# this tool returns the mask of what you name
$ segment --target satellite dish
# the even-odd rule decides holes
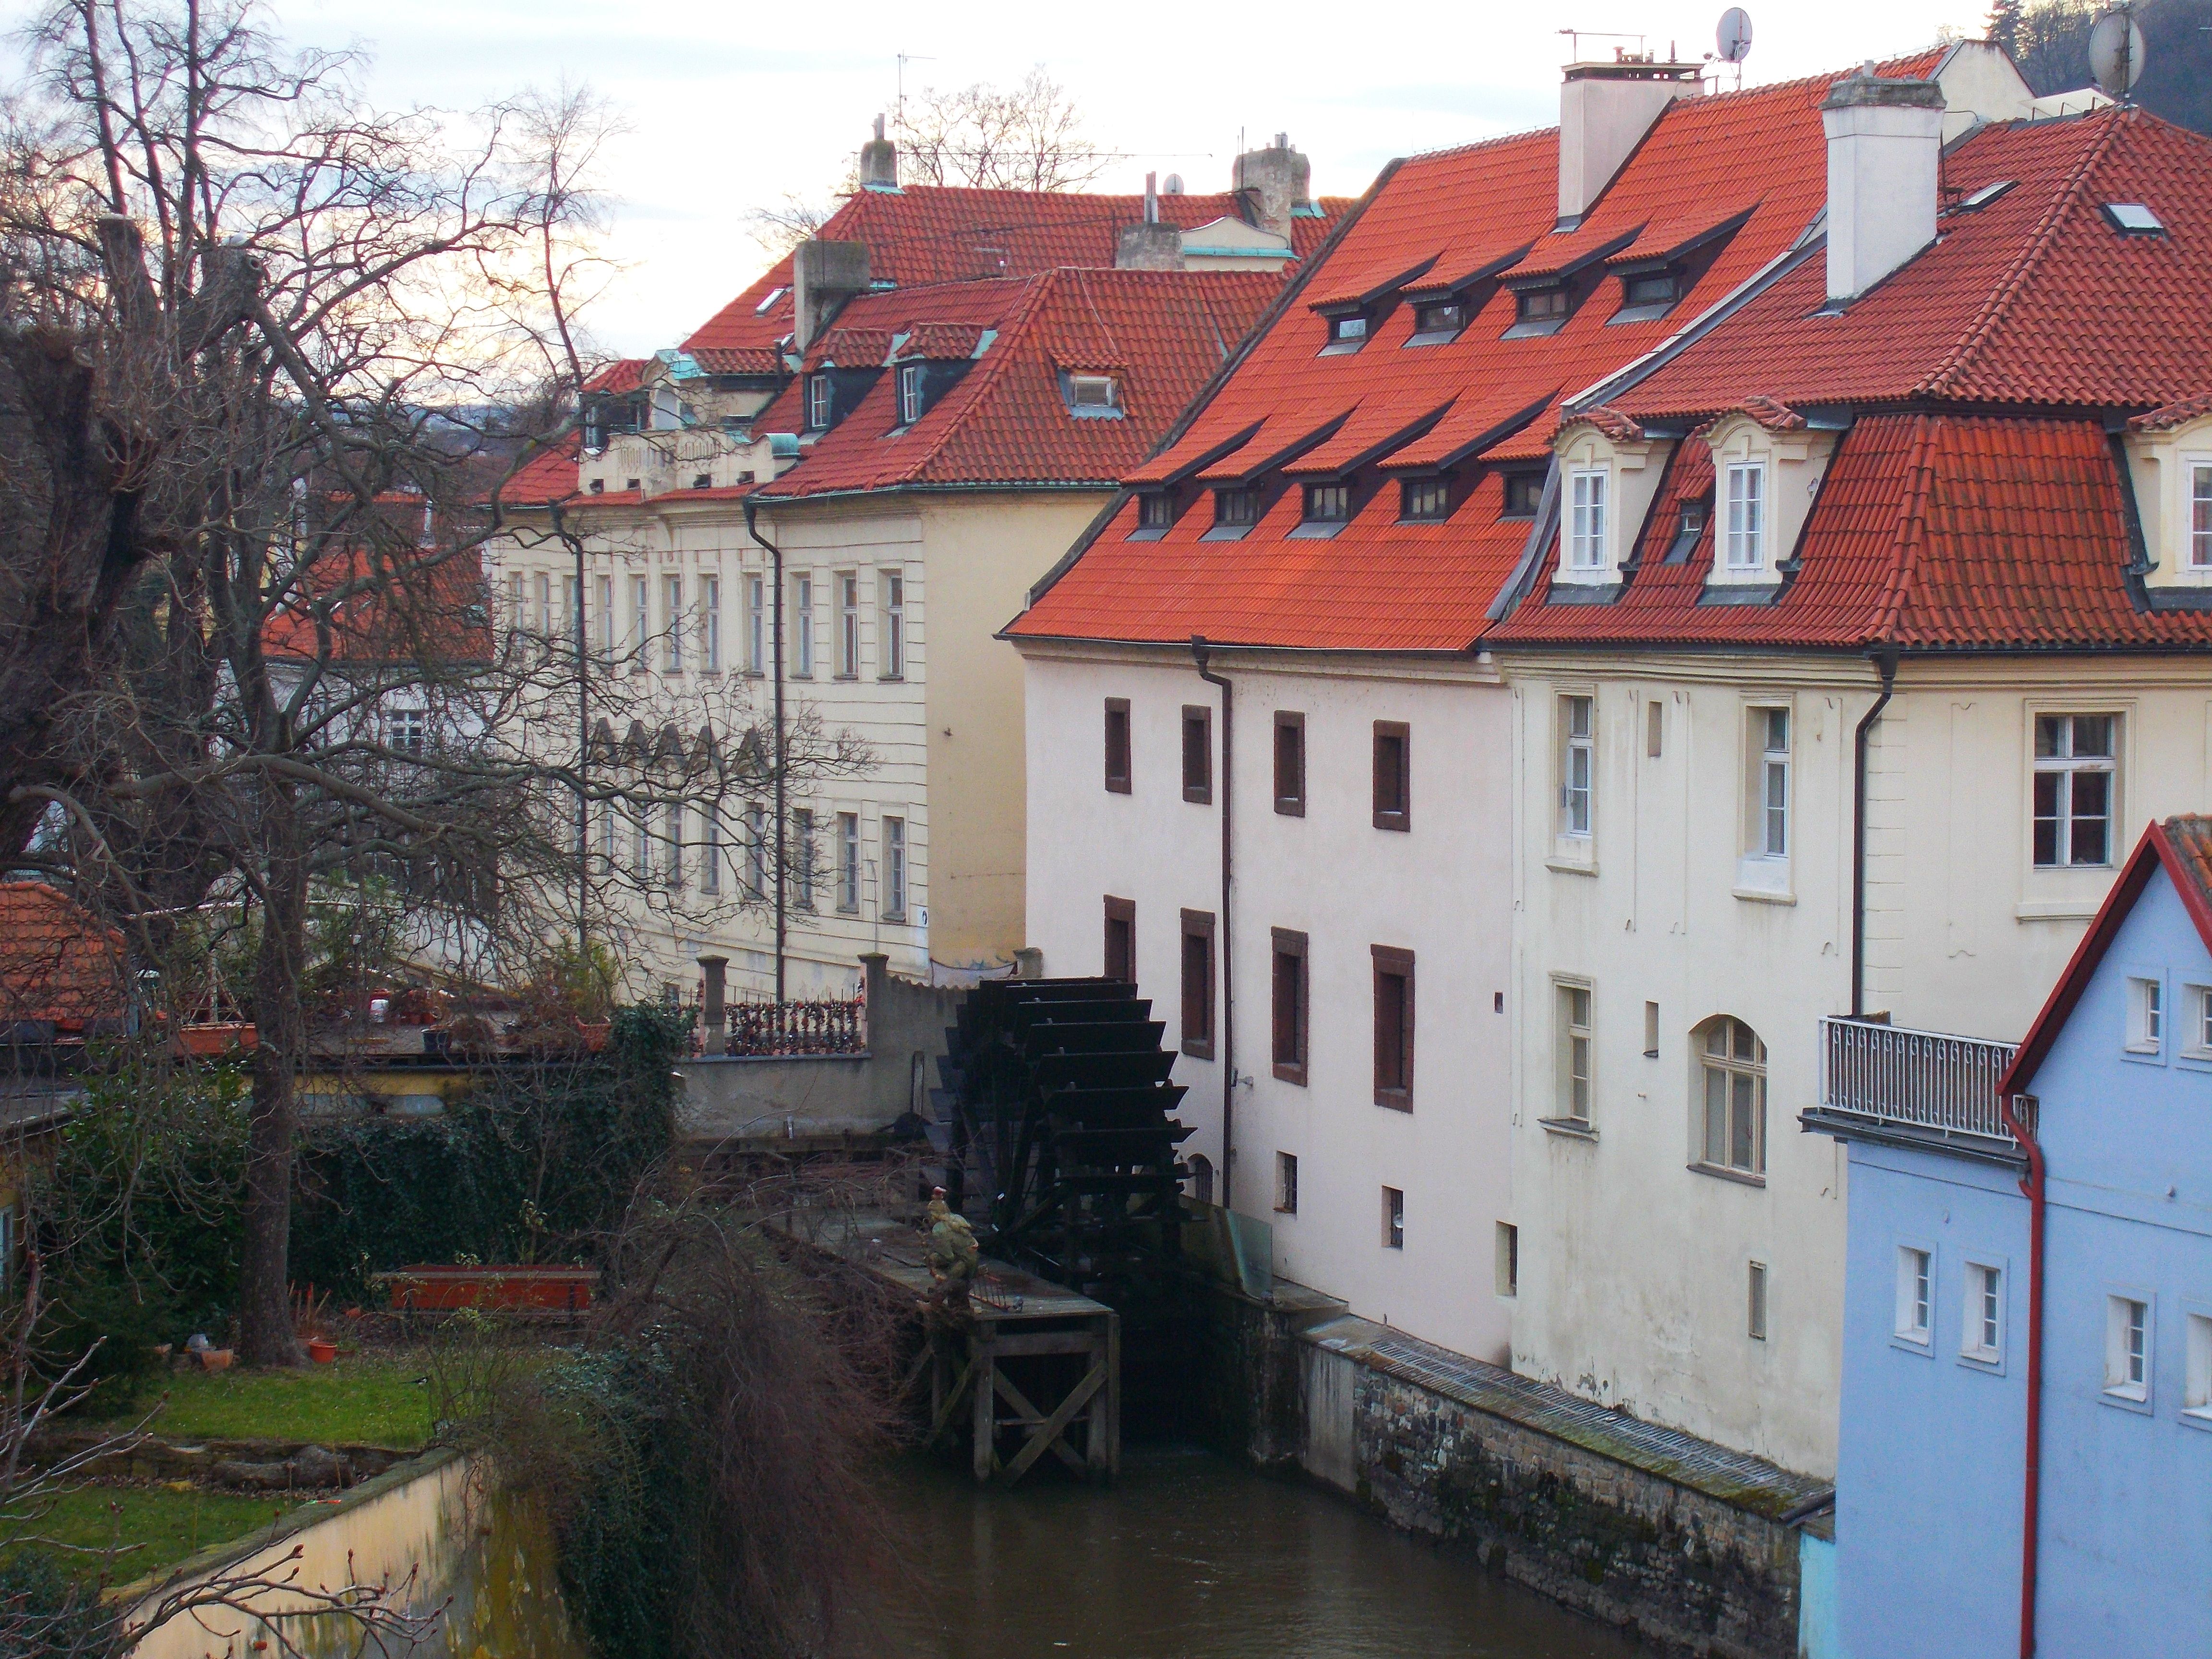
[[[1731,7],[1722,15],[1717,34],[1717,55],[1720,61],[1741,64],[1747,56],[1753,42],[1752,21],[1742,7]]]
[[[2116,99],[2124,98],[2142,77],[2146,54],[2144,33],[2126,9],[2113,9],[2098,17],[2090,32],[2087,54],[2094,80],[2100,88]]]

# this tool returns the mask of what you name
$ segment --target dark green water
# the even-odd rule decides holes
[[[1465,1551],[1410,1538],[1325,1492],[1259,1475],[1208,1453],[1142,1449],[1126,1457],[1121,1481],[1106,1492],[1062,1481],[980,1493],[961,1472],[909,1459],[892,1469],[908,1583],[886,1585],[842,1615],[836,1659],[1620,1659],[1640,1650],[1620,1637],[1484,1572]]]

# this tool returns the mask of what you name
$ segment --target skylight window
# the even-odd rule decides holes
[[[1984,185],[1974,191],[1959,202],[1954,210],[1960,212],[1978,211],[1995,202],[2015,186],[2016,180],[2003,180]]]
[[[780,286],[772,289],[756,307],[756,315],[766,315],[789,290],[787,286]]]
[[[2113,228],[2124,234],[2136,235],[2158,235],[2165,234],[2166,227],[2152,210],[2144,204],[2102,204],[2102,211]]]

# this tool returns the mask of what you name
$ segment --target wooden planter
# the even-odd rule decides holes
[[[404,1313],[447,1313],[470,1310],[542,1317],[578,1314],[592,1305],[600,1275],[597,1268],[567,1266],[487,1265],[483,1266],[422,1265],[409,1266],[372,1279],[386,1288],[392,1310]]]

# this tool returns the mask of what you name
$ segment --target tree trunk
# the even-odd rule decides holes
[[[241,1356],[249,1365],[301,1365],[306,1358],[296,1335],[289,1300],[289,1238],[297,1108],[295,1085],[307,1045],[301,991],[305,951],[307,878],[297,842],[294,799],[289,786],[270,786],[264,828],[269,852],[268,878],[255,980],[257,1044],[252,1056],[245,1210],[245,1237],[240,1287]]]

